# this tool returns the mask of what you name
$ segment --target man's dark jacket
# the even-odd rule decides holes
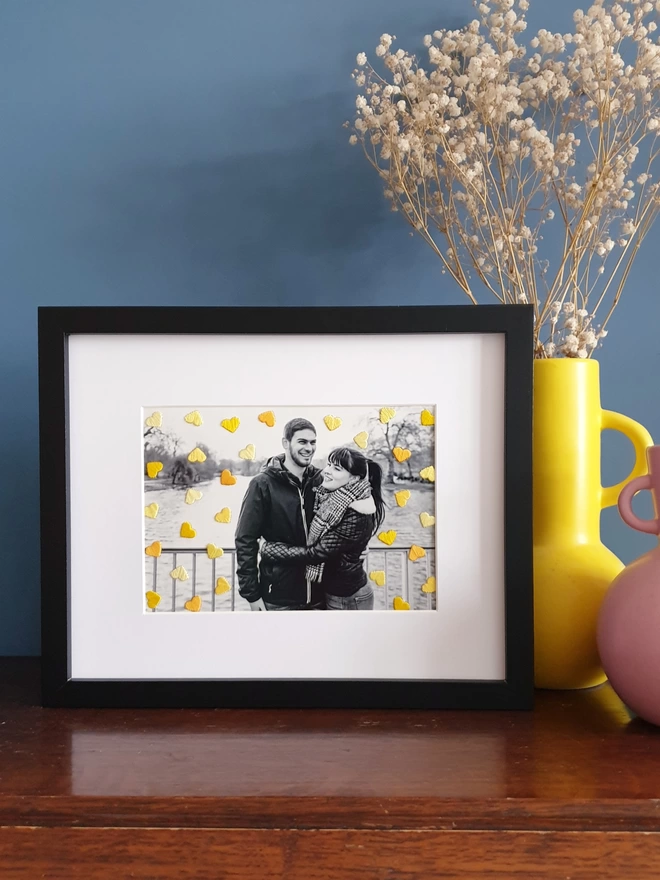
[[[257,564],[258,544],[259,538],[296,546],[306,546],[308,528],[314,513],[314,488],[322,483],[321,471],[310,464],[300,481],[284,467],[284,455],[272,458],[261,472],[252,479],[242,504],[235,536],[239,594],[251,603],[262,597],[266,602],[276,605],[301,605],[320,602],[323,598],[323,590],[320,584],[307,582],[305,575],[306,565],[304,559],[294,563],[263,559]]]

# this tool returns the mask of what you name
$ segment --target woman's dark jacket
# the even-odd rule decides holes
[[[325,593],[345,597],[353,595],[368,582],[362,558],[363,554],[374,531],[374,515],[359,513],[350,507],[339,524],[330,530],[311,546],[289,546],[279,543],[268,543],[262,553],[274,561],[294,563],[325,563],[321,584]]]

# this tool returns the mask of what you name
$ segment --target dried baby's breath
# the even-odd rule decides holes
[[[475,4],[479,16],[460,30],[437,30],[423,39],[429,57],[425,66],[415,56],[392,46],[396,38],[384,33],[375,52],[383,66],[380,74],[361,52],[353,75],[359,88],[351,143],[362,143],[366,156],[383,180],[386,198],[433,250],[470,300],[477,304],[476,279],[502,303],[533,303],[535,316],[535,356],[589,357],[606,334],[605,328],[620,297],[635,256],[660,207],[659,185],[651,175],[660,131],[660,38],[655,37],[660,0],[619,0],[618,4],[598,0],[586,11],[574,12],[575,32],[562,35],[541,29],[526,47],[518,41],[527,25],[528,0],[492,0]],[[544,233],[553,221],[563,228],[563,250],[551,260],[541,258]],[[600,326],[595,324],[598,311],[605,314]]]

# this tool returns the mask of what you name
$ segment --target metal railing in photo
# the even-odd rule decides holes
[[[216,611],[216,586],[217,582],[216,567],[217,558],[209,559],[207,548],[193,548],[179,547],[177,548],[162,548],[160,555],[171,554],[172,558],[171,570],[175,570],[179,563],[179,557],[184,556],[192,557],[190,574],[189,576],[190,584],[187,588],[193,598],[198,594],[197,561],[200,556],[211,563],[211,611]],[[231,611],[235,610],[237,588],[236,567],[236,553],[235,548],[223,548],[221,558],[228,557],[230,561],[230,593]],[[171,582],[171,611],[176,611],[177,591],[177,586],[180,581],[175,578],[168,578]],[[158,593],[158,558],[154,558],[152,569],[152,591]]]
[[[409,550],[405,548],[370,548],[366,551],[365,566],[368,576],[371,570],[370,559],[384,556],[385,583],[383,587],[384,593],[384,602],[385,610],[392,610],[392,601],[395,595],[400,595],[402,599],[412,605],[411,575],[412,569],[419,571],[420,560],[412,563],[408,556]],[[390,573],[393,567],[393,561],[401,559],[401,593],[390,589]],[[421,561],[425,572],[424,581],[427,582],[431,576],[431,560],[435,561],[435,548],[429,547],[422,547],[426,554]],[[425,593],[427,610],[432,610],[434,602],[433,593]]]
[[[383,547],[385,548],[368,548],[364,556],[364,565],[368,576],[374,570],[385,571],[385,582],[382,588],[374,587],[378,598],[381,588],[385,610],[392,610],[391,598],[398,594],[405,602],[411,603],[411,566],[419,567],[419,562],[411,562],[406,548]],[[216,558],[209,559],[206,548],[173,547],[175,548],[162,548],[161,556],[168,554],[172,557],[170,572],[176,569],[182,556],[191,558],[190,573],[186,583],[186,593],[192,598],[198,595],[198,557],[202,557],[211,563],[211,611],[216,612],[217,601],[216,584],[217,586]],[[237,564],[235,548],[223,548],[222,556],[217,558],[228,558],[230,572],[229,589],[230,610],[234,611],[236,607],[237,589]],[[401,568],[401,592],[390,589],[390,574],[398,561]],[[431,577],[431,563],[435,548],[423,546],[425,553],[424,562],[425,582]],[[158,558],[154,557],[151,576],[151,590],[155,593],[159,593],[159,585]],[[168,587],[171,592],[171,611],[176,611],[178,579],[170,577]],[[426,606],[429,611],[433,609],[433,593],[426,594]],[[382,569],[374,569],[382,559],[384,564]]]

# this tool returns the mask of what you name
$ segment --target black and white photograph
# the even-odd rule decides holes
[[[333,407],[305,406],[147,406],[143,407],[144,493],[144,609],[145,613],[255,611],[436,611],[436,575],[435,406],[397,402]]]

